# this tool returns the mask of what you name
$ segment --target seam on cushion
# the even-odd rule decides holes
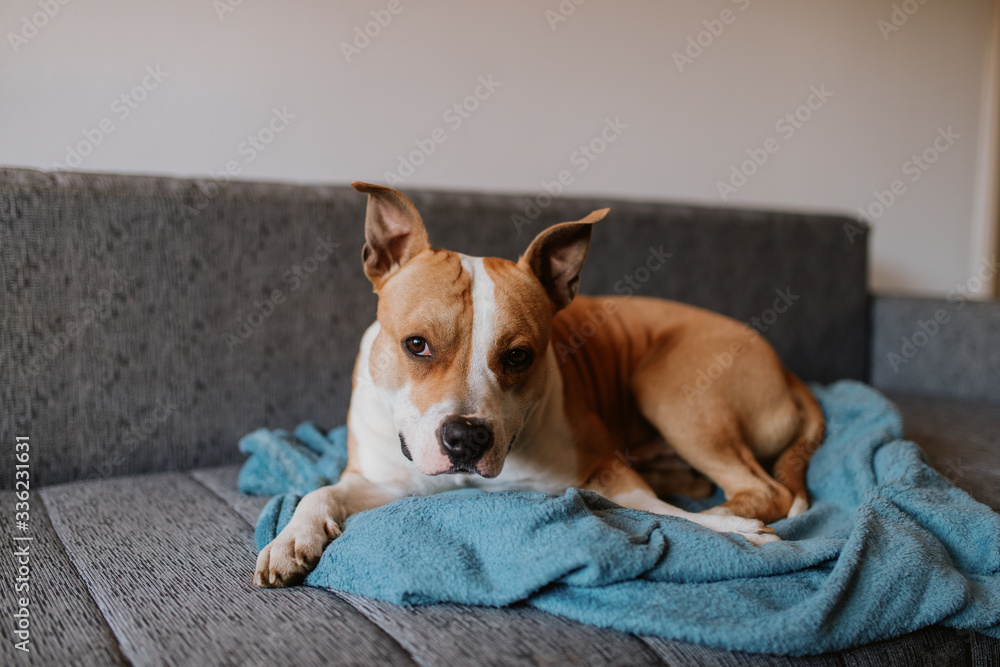
[[[104,625],[107,629],[110,636],[114,638],[116,650],[123,664],[130,665],[134,664],[125,653],[120,639],[99,605],[87,580],[82,574],[66,549],[64,540],[55,522],[51,520],[51,515],[44,497],[44,493],[37,493],[36,497],[53,531],[58,539],[60,554],[77,576]]]
[[[391,639],[400,649],[404,653],[408,656],[413,663],[419,665],[423,664],[405,645],[401,643],[399,639],[383,627],[361,609],[352,604],[334,591],[326,589],[320,589],[329,593],[336,598],[341,600],[357,613],[374,626],[387,637]],[[194,481],[207,490],[214,496],[220,499],[227,509],[237,516],[253,528],[255,526],[233,508],[229,501],[213,489],[192,474],[193,470],[183,472],[186,476]]]
[[[219,494],[217,491],[203,482],[191,473],[200,470],[197,468],[179,471],[179,472],[198,484],[220,500],[227,510],[240,519],[248,524],[251,528],[255,528],[254,524],[250,522],[231,505],[228,499]]]

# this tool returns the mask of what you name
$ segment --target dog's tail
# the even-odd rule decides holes
[[[792,517],[808,509],[808,495],[806,487],[806,471],[809,460],[822,443],[825,433],[825,419],[821,408],[812,393],[798,377],[786,370],[786,378],[796,402],[804,417],[802,427],[797,438],[778,458],[774,466],[774,478],[792,492],[794,500],[787,517]]]

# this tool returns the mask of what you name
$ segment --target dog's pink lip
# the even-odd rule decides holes
[[[418,470],[423,474],[431,477],[440,475],[445,474],[451,474],[451,470],[448,468],[443,468],[432,470],[423,470],[418,465]]]
[[[414,461],[414,465],[419,472],[427,476],[437,476],[443,474],[447,474],[449,471],[450,464],[442,457],[443,461],[437,461],[438,465],[431,467],[426,465],[427,462],[418,460]]]

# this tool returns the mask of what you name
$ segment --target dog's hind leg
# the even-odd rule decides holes
[[[671,444],[693,467],[720,486],[725,493],[726,502],[707,513],[731,515],[771,522],[786,517],[794,499],[790,490],[775,480],[764,470],[743,438],[735,422],[735,415],[720,416],[718,411],[709,412],[718,420],[711,424],[705,419],[689,416],[684,418],[685,424],[679,425],[675,419],[668,423],[658,420],[654,411],[653,423],[667,433]]]
[[[767,415],[774,412],[783,413],[787,402],[792,418],[797,418],[795,406],[787,392],[782,375],[772,378],[761,373],[755,389],[738,390],[726,384],[736,382],[741,369],[738,365],[706,392],[686,395],[682,384],[663,380],[669,377],[666,357],[653,357],[632,377],[633,393],[642,414],[684,460],[723,489],[727,500],[721,505],[706,512],[712,514],[731,515],[771,522],[785,517],[793,504],[793,493],[764,470],[746,439],[744,415]],[[784,393],[774,398],[763,388],[770,389],[768,380],[780,381]],[[798,427],[791,422],[787,431]],[[741,382],[753,381],[740,378]]]
[[[676,495],[685,496],[694,499],[708,498],[714,491],[714,485],[675,453],[661,438],[639,448],[633,448],[622,458],[633,463],[634,467],[659,498]]]
[[[595,492],[624,507],[646,511],[657,514],[686,519],[716,532],[733,533],[741,535],[753,544],[758,545],[779,539],[770,528],[758,520],[739,517],[688,512],[662,501],[635,470],[616,458],[596,470],[584,488]]]

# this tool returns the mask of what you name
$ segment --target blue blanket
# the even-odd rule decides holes
[[[838,650],[899,635],[934,623],[1000,637],[1000,516],[931,470],[918,446],[903,440],[901,418],[888,400],[864,384],[847,381],[814,390],[828,418],[828,435],[807,469],[812,508],[802,515],[772,524],[782,541],[755,547],[739,536],[714,533],[686,521],[622,508],[590,492],[571,489],[558,497],[532,492],[457,491],[424,498],[411,497],[349,518],[343,535],[331,544],[304,583],[408,605],[448,602],[500,606],[519,602],[584,623],[636,633],[697,642],[727,649],[799,655]],[[240,441],[241,451],[250,455],[240,474],[240,489],[249,494],[277,494],[260,515],[255,538],[260,549],[288,522],[301,495],[338,478],[346,464],[345,429],[323,434],[306,423],[293,432],[259,430]],[[671,499],[689,509],[701,509],[721,500],[719,494],[706,503]]]

